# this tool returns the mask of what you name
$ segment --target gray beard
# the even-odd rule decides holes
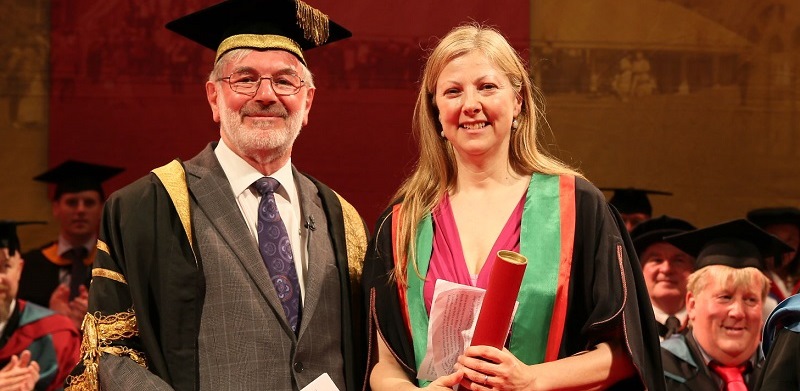
[[[239,113],[231,110],[220,100],[219,104],[220,110],[220,127],[237,150],[245,156],[263,164],[281,157],[290,149],[298,136],[302,127],[302,111],[288,115],[283,107],[278,105],[268,108],[258,108],[254,109],[246,106]],[[252,126],[243,124],[243,116],[249,113],[253,113],[262,111],[281,116],[286,120],[286,126],[281,128],[273,128],[272,120],[253,120]]]

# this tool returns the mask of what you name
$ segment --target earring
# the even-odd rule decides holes
[[[443,138],[445,138],[445,135],[443,130],[441,131],[440,132],[440,136]]]
[[[515,118],[514,118],[511,125],[511,130],[513,131],[517,130],[519,125],[518,124],[518,120]]]

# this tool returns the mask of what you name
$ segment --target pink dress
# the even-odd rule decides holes
[[[476,286],[485,289],[488,283],[490,273],[496,258],[496,253],[501,250],[519,251],[520,245],[520,229],[525,196],[523,196],[513,211],[506,223],[476,278],[469,273],[463,253],[463,249],[448,196],[446,194],[432,213],[434,229],[433,248],[429,268],[423,290],[423,294],[427,311],[430,311],[436,279],[441,279],[465,285]]]

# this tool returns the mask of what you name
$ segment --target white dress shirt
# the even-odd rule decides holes
[[[8,310],[9,319],[15,308],[16,304],[16,299],[15,299],[13,300],[12,300],[9,306],[9,312]],[[2,334],[6,327],[8,323],[8,319],[4,320],[4,321],[0,322],[0,334]]]
[[[687,324],[687,312],[685,307],[677,313],[673,314],[668,314],[657,307],[653,305],[653,309],[656,321],[662,324],[666,324],[666,321],[669,316],[675,316],[681,323],[685,327]]]
[[[71,250],[75,247],[68,240],[59,234],[57,250],[59,257],[63,256],[66,252]],[[59,283],[69,285],[71,278],[71,265],[67,265],[59,267]],[[93,236],[90,240],[80,246],[84,247],[87,250],[87,254],[92,254],[97,244],[97,237]]]
[[[667,319],[671,316],[675,316],[679,320],[681,324],[681,328],[685,328],[687,325],[687,319],[688,315],[685,307],[681,309],[678,313],[674,314],[669,314],[663,311],[659,308],[653,305],[653,309],[656,321],[662,325],[666,325]],[[663,342],[664,337],[659,334],[659,340]]]
[[[280,187],[274,192],[277,207],[286,228],[292,248],[297,274],[303,300],[305,295],[304,277],[307,271],[307,248],[306,244],[307,236],[303,226],[302,212],[296,184],[292,173],[291,158],[286,164],[270,176],[280,182]],[[252,236],[258,241],[257,232],[258,211],[261,195],[252,184],[264,176],[230,149],[221,139],[214,152],[231,186],[231,189]]]

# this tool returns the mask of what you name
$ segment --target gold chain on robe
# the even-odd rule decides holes
[[[103,316],[98,311],[94,314],[87,313],[82,323],[83,339],[81,345],[81,353],[84,372],[80,375],[68,377],[66,391],[99,390],[98,377],[98,367],[100,356],[104,353],[119,356],[127,356],[141,366],[147,368],[144,356],[141,352],[124,346],[111,346],[115,342],[140,335],[136,323],[136,317],[132,308],[124,312]]]

